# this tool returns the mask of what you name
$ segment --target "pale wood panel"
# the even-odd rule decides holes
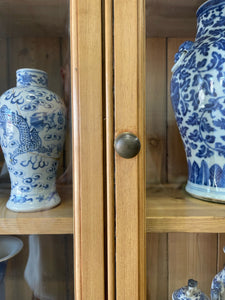
[[[167,96],[166,57],[166,39],[162,38],[148,38],[146,45],[146,141],[147,145],[146,150],[146,175],[147,185],[153,182],[156,183],[161,183],[166,182],[167,176],[166,171],[166,125],[167,103]]]
[[[145,246],[144,229],[145,213],[144,204],[144,187],[145,179],[143,178],[145,169],[144,160],[144,154],[145,144],[143,123],[144,119],[144,56],[144,10],[143,1],[123,1],[115,0],[114,3],[114,62],[115,86],[115,135],[127,131],[132,132],[138,136],[142,144],[142,149],[138,156],[132,159],[123,159],[116,154],[115,161],[115,186],[116,208],[116,295],[117,299],[145,299],[145,274],[144,253]]]
[[[73,268],[71,268],[73,260],[73,246],[72,248],[73,239],[72,235],[42,235],[32,237],[32,241],[36,241],[35,245],[36,249],[35,253],[39,252],[39,256],[33,257],[33,262],[32,266],[36,273],[36,280],[39,280],[40,286],[34,284],[36,293],[41,293],[43,290],[46,296],[53,298],[57,293],[57,299],[73,300]],[[24,271],[28,262],[29,250],[29,236],[18,236],[23,241],[24,245],[20,253],[8,261],[5,279],[6,293],[6,300],[21,299],[32,299],[32,291],[24,277]],[[43,266],[40,271],[39,265]]]
[[[28,256],[28,237],[26,236],[19,236],[19,238],[23,240],[24,245],[20,253],[8,261],[7,266],[5,280],[6,295],[6,299],[10,299],[9,300],[17,298],[26,299],[32,299],[32,292],[29,288],[24,278],[24,271],[26,264]]]
[[[138,210],[139,208],[138,217],[138,230],[139,237],[138,246],[138,253],[139,275],[138,273],[139,296],[138,300],[141,299],[146,300],[146,149],[146,83],[146,42],[145,37],[146,33],[145,10],[145,0],[141,1],[137,1],[138,23],[137,37],[138,49],[137,47],[138,57],[137,61],[138,67],[137,81],[138,91],[137,97],[138,111],[138,135],[141,142],[142,140],[142,149],[143,149],[139,155],[138,176]]]
[[[6,39],[0,39],[0,63],[1,67],[0,78],[0,95],[4,92],[5,92],[8,87],[8,64],[7,41]]]
[[[0,63],[1,67],[0,78],[0,95],[7,90],[8,69],[7,66],[8,66],[7,61],[7,40],[5,39],[0,39]],[[1,169],[4,163],[4,157],[0,146],[0,171],[1,173]]]
[[[212,232],[216,233],[218,232],[225,233],[225,206],[221,204],[213,203],[193,198],[184,191],[184,185],[154,185],[147,190],[146,213],[146,228],[147,232]]]
[[[167,299],[168,289],[168,235],[166,234],[148,233],[147,236],[146,246],[147,264],[147,300],[163,300]]]
[[[76,300],[97,299],[101,300],[105,298],[104,249],[104,225],[103,184],[104,180],[103,175],[103,128],[102,85],[102,71],[101,0],[70,0],[71,16],[71,64],[72,106],[73,166],[74,190],[74,229],[75,295]]]
[[[196,9],[206,0],[194,0],[190,1],[182,0],[146,0],[146,32],[148,37],[175,37],[190,36],[195,35],[196,29]]]
[[[49,89],[55,92],[60,95],[62,95],[62,82],[60,74],[61,62],[60,39],[56,38],[16,38],[9,40],[9,62],[9,86],[11,87],[15,86],[16,80],[16,70],[19,68],[35,68],[43,70],[47,72],[48,74]]]
[[[105,97],[106,101],[105,106],[105,112],[106,128],[105,132],[106,150],[106,185],[107,203],[106,208],[107,222],[107,288],[108,300],[115,300],[115,240],[115,211],[114,188],[114,120],[114,110],[113,87],[113,0],[106,0],[105,3],[105,62]]]
[[[217,267],[217,272],[221,271],[224,268],[225,264],[225,252],[224,254],[223,249],[225,245],[225,235],[224,233],[222,234],[218,234],[218,250]]]
[[[72,187],[67,185],[68,186],[58,186],[57,189],[61,198],[61,203],[59,206],[52,209],[40,212],[30,213],[16,213],[9,210],[5,206],[10,194],[10,189],[1,187],[0,192],[0,234],[64,234],[73,233],[73,225],[72,202]]]
[[[168,278],[169,290],[168,299],[171,299],[172,292],[177,289],[183,286],[187,285],[187,281],[192,278],[199,282],[199,287],[202,291],[208,295],[210,295],[211,280],[216,273],[217,249],[217,234],[198,234],[168,233],[168,257],[169,271]]]
[[[49,1],[43,0],[25,0],[18,1],[12,0],[6,1],[0,1],[0,37],[10,37],[33,36],[31,37],[40,36],[54,36],[56,37],[63,36],[65,32],[65,24],[68,17],[68,10],[69,0],[53,0]]]
[[[170,82],[172,74],[171,69],[174,64],[174,56],[177,51],[179,47],[183,42],[187,40],[191,40],[191,38],[182,39],[176,38],[178,39],[173,39],[168,39],[168,47],[167,51],[168,55],[168,80],[168,115],[167,119],[168,133],[167,140],[168,138],[168,180],[171,184],[171,182],[182,182],[186,181],[187,177],[187,165],[185,153],[183,143],[180,136],[178,128],[176,124],[174,113],[172,107],[170,96]]]

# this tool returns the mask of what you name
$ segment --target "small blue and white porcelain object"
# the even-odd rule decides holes
[[[212,282],[211,289],[211,300],[221,300],[225,299],[225,266],[214,278]],[[223,250],[225,254],[225,246],[223,249]]]
[[[22,250],[23,246],[23,242],[19,238],[11,236],[0,236],[0,299],[3,300],[5,299],[5,282],[4,282],[8,260],[16,255]]]
[[[203,293],[201,291],[197,286],[198,285],[197,281],[193,280],[194,279],[189,279],[188,282],[188,286],[183,287],[173,292],[172,299],[173,300],[209,300],[209,298]]]
[[[61,98],[48,89],[48,77],[46,72],[35,69],[20,69],[16,71],[17,79],[17,86],[6,91],[0,98],[0,141],[9,173],[11,182],[11,194],[7,204],[8,209],[18,212],[27,212],[43,210],[51,208],[59,204],[61,200],[56,190],[56,174],[59,158],[63,149],[65,130],[66,110]]]
[[[178,52],[175,56],[175,64],[172,70],[173,74],[171,82],[171,97],[177,123],[185,148],[188,166],[188,182],[186,186],[186,191],[198,198],[205,200],[219,202],[225,202],[225,0],[210,0],[203,3],[197,11],[197,33],[195,42],[188,41],[181,45]]]

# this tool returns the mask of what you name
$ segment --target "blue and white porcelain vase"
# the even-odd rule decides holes
[[[175,56],[175,64],[172,70],[173,74],[171,82],[171,97],[176,119],[185,148],[188,166],[188,182],[186,186],[186,191],[198,198],[205,200],[219,202],[225,202],[225,0],[210,0],[203,3],[197,11],[197,33],[195,42],[187,41],[180,46],[179,51]]]
[[[211,300],[221,300],[225,299],[225,267],[213,278],[211,286]],[[225,254],[225,246],[223,249],[223,250]]]
[[[181,288],[173,292],[172,296],[172,300],[209,300],[208,296],[207,296],[197,287],[198,283],[198,282],[192,279],[189,279],[188,281],[188,285]]]
[[[27,212],[43,210],[51,208],[60,203],[60,198],[56,190],[56,174],[59,158],[63,148],[65,131],[66,110],[61,98],[48,89],[48,77],[46,72],[35,69],[20,69],[16,71],[17,79],[17,86],[6,91],[0,98],[0,137],[1,145],[10,176],[11,184],[11,194],[7,204],[8,209],[18,212]]]

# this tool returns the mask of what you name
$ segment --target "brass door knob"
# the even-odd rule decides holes
[[[116,152],[122,157],[128,159],[135,157],[139,152],[141,148],[141,144],[140,141],[137,136],[129,132],[125,132],[120,134],[116,137],[114,145],[115,147]]]

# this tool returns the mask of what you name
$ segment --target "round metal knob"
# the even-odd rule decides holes
[[[117,137],[115,140],[115,149],[118,154],[122,157],[128,159],[135,157],[139,152],[141,148],[141,144],[140,141],[137,136],[133,134],[128,132],[124,132],[117,136]]]

